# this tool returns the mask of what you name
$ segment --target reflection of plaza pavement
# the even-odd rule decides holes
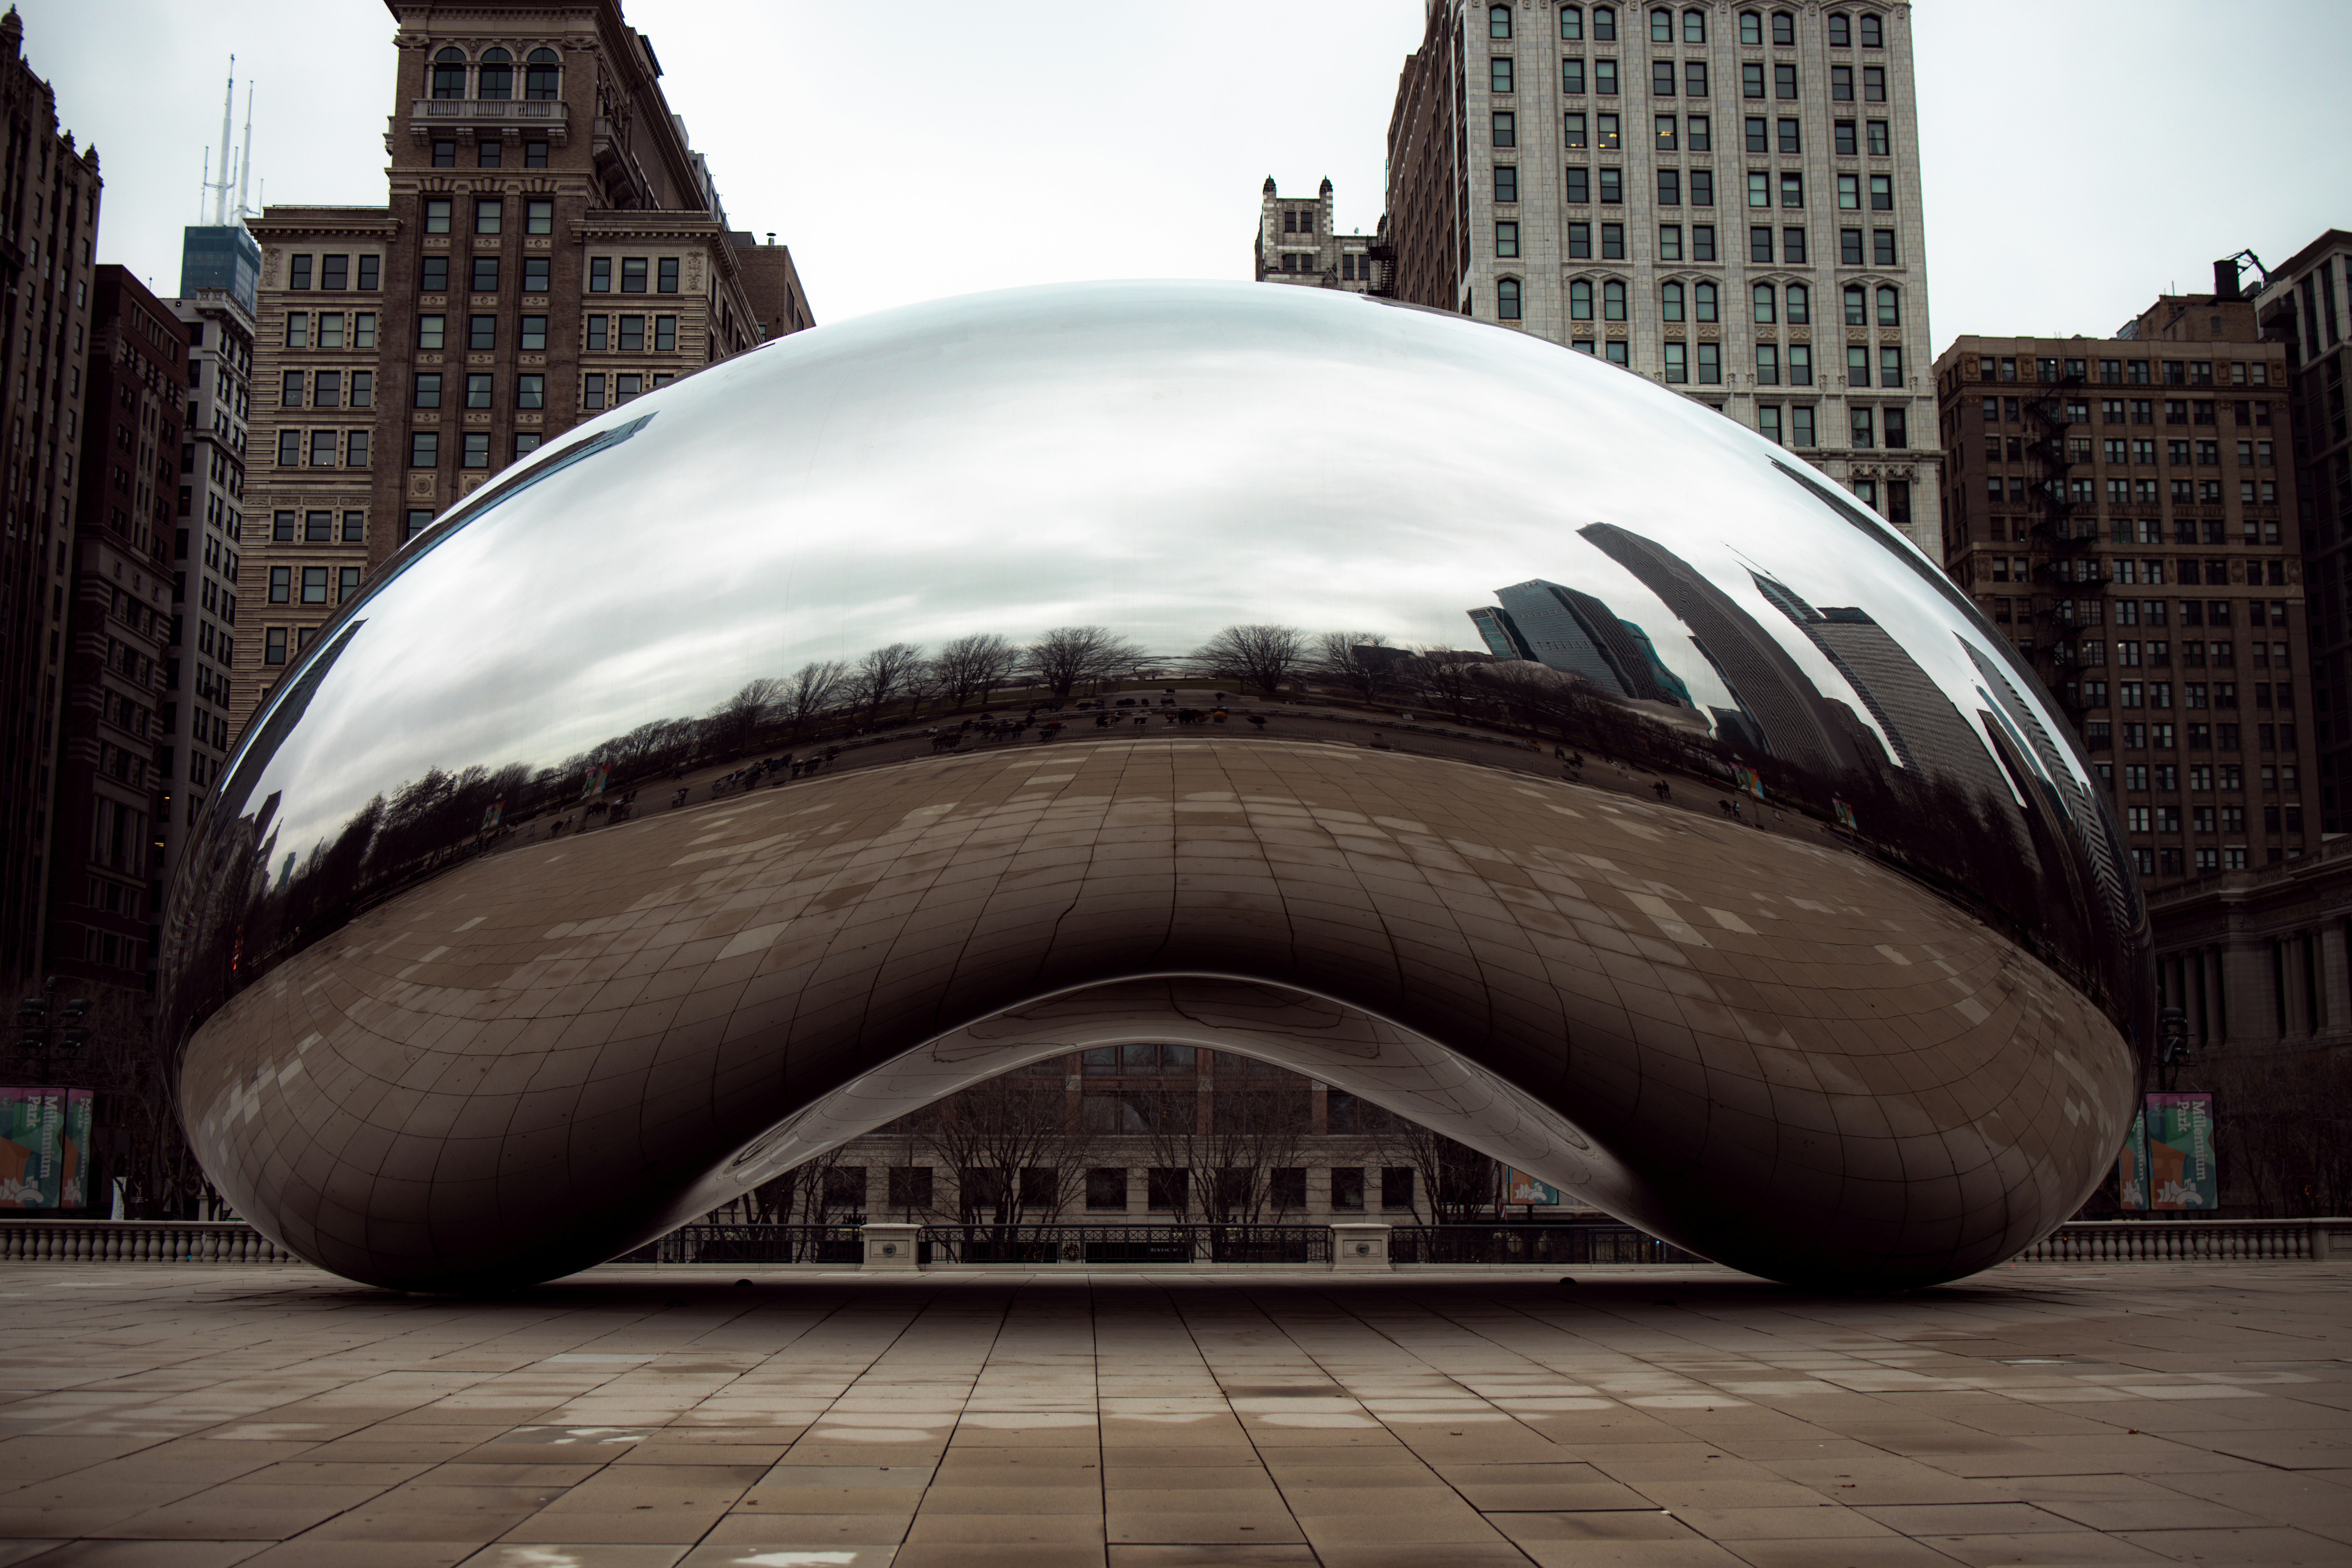
[[[15,1331],[0,1365],[0,1561],[157,1564],[796,1565],[1484,1564],[2293,1563],[2352,1560],[2352,1365],[2343,1360],[2352,1268],[2284,1265],[2007,1268],[1958,1286],[1883,1300],[1814,1297],[1713,1270],[1592,1269],[1566,1288],[1550,1276],[1037,1273],[878,1280],[831,1274],[608,1268],[507,1298],[467,1301],[387,1296],[301,1268],[16,1265],[0,1273]]]

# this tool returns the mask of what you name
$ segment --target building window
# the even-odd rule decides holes
[[[412,405],[418,408],[438,408],[441,405],[442,376],[440,373],[418,373],[414,376],[413,384]]]
[[[1759,324],[1774,324],[1777,319],[1775,286],[1767,282],[1756,284],[1752,290],[1753,321]]]
[[[1622,170],[1618,168],[1604,167],[1599,170],[1599,198],[1601,205],[1622,205]]]
[[[1763,100],[1766,96],[1764,68],[1762,63],[1751,63],[1742,65],[1742,98],[1748,100]]]
[[[1864,100],[1869,102],[1886,102],[1885,72],[1883,67],[1864,67]]]
[[[1680,225],[1660,225],[1657,241],[1659,258],[1662,261],[1677,262],[1684,258],[1682,228]]]
[[[1718,293],[1717,285],[1709,281],[1701,281],[1694,287],[1695,320],[1701,324],[1717,323],[1718,320]]]
[[[614,402],[616,405],[626,403],[641,394],[643,387],[643,376],[635,374],[623,374],[614,375]]]
[[[1799,98],[1797,67],[1793,64],[1778,64],[1774,67],[1775,98],[1780,100],[1793,100]]]
[[[269,569],[268,602],[273,604],[286,604],[290,601],[291,584],[291,567],[277,566]]]
[[[364,468],[369,466],[371,432],[364,430],[352,430],[346,436],[346,466],[352,468]]]
[[[438,433],[431,430],[412,430],[411,453],[409,466],[414,468],[435,468],[438,463]]]
[[[1673,168],[1662,168],[1656,171],[1657,201],[1660,205],[1677,205],[1681,204],[1680,171]]]
[[[430,160],[432,166],[437,168],[454,168],[456,164],[455,144],[453,141],[436,141],[431,143]]]
[[[281,407],[298,408],[303,405],[304,395],[304,373],[298,371],[282,372],[279,404]]]
[[[428,294],[442,294],[447,291],[449,259],[446,256],[428,256],[421,258],[419,269],[419,288],[421,292]]]
[[[497,141],[485,141],[478,143],[477,163],[479,168],[498,168],[502,166],[502,145]]]
[[[1490,91],[1496,94],[1508,94],[1514,91],[1514,65],[1512,57],[1492,57],[1490,63]]]
[[[1617,223],[1606,223],[1601,226],[1601,259],[1625,259],[1624,225]]]
[[[278,467],[289,468],[299,466],[301,455],[301,432],[298,430],[280,430],[278,437]]]
[[[362,569],[356,566],[339,568],[335,603],[341,604],[345,603],[357,595],[362,579]]]
[[[435,100],[463,100],[467,95],[467,57],[456,47],[444,47],[433,57],[430,94]]]
[[[466,432],[463,437],[461,465],[464,468],[479,469],[489,468],[489,436],[488,432]]]
[[[1792,447],[1805,448],[1816,446],[1815,421],[1815,409],[1810,405],[1794,405],[1790,409]]]
[[[502,233],[503,198],[488,197],[476,199],[474,233],[480,236],[494,236]]]
[[[1603,58],[1595,60],[1593,73],[1595,93],[1601,96],[1616,96],[1618,92],[1617,63],[1614,59]]]
[[[617,324],[617,348],[625,351],[642,351],[645,346],[645,318],[641,315],[624,315],[614,319]]]
[[[621,261],[621,292],[641,294],[647,291],[648,266],[646,258],[624,258]]]
[[[1809,324],[1809,290],[1805,285],[1791,283],[1783,290],[1787,322],[1792,325]]]
[[[1612,321],[1623,321],[1627,319],[1626,309],[1627,300],[1626,286],[1622,280],[1611,279],[1604,282],[1602,289],[1602,305],[1603,320]]]
[[[1565,171],[1565,200],[1571,205],[1588,205],[1591,199],[1589,169],[1580,166],[1570,166]]]
[[[1498,110],[1492,114],[1492,144],[1497,148],[1511,148],[1516,146],[1515,116],[1514,112]]]
[[[546,294],[551,289],[551,262],[550,258],[541,255],[523,258],[521,287],[525,294]]]
[[[499,286],[499,258],[494,256],[478,256],[472,258],[470,286],[471,291],[478,293],[497,293]]]
[[[290,256],[289,263],[289,288],[292,289],[310,290],[312,286],[313,258],[309,254]]]
[[[282,627],[272,627],[265,629],[264,639],[264,664],[270,666],[283,666],[287,658],[287,645],[286,629]]]
[[[1700,384],[1720,384],[1722,381],[1720,344],[1704,342],[1696,344],[1697,380]]]
[[[1884,268],[1891,268],[1898,265],[1895,232],[1889,229],[1873,230],[1873,265]]]
[[[302,570],[301,602],[307,605],[323,605],[328,601],[329,568],[322,566],[306,566]]]
[[[1703,100],[1709,95],[1706,64],[1697,61],[1687,61],[1685,66],[1685,86],[1687,96]]]
[[[1675,96],[1677,92],[1675,65],[1672,59],[1658,59],[1652,62],[1654,96],[1664,97]]]
[[[516,380],[517,398],[516,406],[526,409],[540,409],[544,407],[544,374],[537,373],[519,374]]]
[[[1564,95],[1581,96],[1587,91],[1584,59],[1577,58],[1562,59],[1562,90]]]
[[[1575,6],[1563,6],[1559,15],[1560,37],[1566,41],[1580,41],[1583,37],[1583,19],[1581,8]]]
[[[1895,204],[1892,194],[1891,176],[1874,174],[1870,177],[1871,208],[1876,211],[1893,211]]]
[[[656,292],[673,294],[679,292],[679,258],[675,257],[658,258],[656,268]],[[1310,234],[1314,232],[1314,216],[1308,213],[1303,231]]]
[[[1661,287],[1661,309],[1662,320],[1668,322],[1680,322],[1685,320],[1685,286],[1678,282],[1667,282]]]
[[[1885,387],[1899,387],[1903,385],[1902,350],[1896,346],[1882,346],[1880,350],[1880,386]]]
[[[1792,385],[1812,385],[1813,378],[1810,345],[1799,343],[1789,345],[1787,357],[1789,384]]]
[[[1717,260],[1716,228],[1712,224],[1694,225],[1692,231],[1692,260],[1709,264]]]
[[[1516,203],[1518,198],[1517,181],[1517,168],[1513,165],[1497,165],[1493,169],[1494,200],[1497,203]],[[674,278],[671,289],[667,291],[675,291]]]
[[[291,510],[279,510],[273,513],[271,538],[272,542],[292,542],[295,538],[296,514]]]
[[[289,348],[306,348],[310,346],[310,314],[306,311],[289,311],[285,322],[285,346]]]
[[[1593,293],[1591,282],[1583,279],[1571,281],[1570,290],[1570,318],[1575,321],[1591,321],[1593,317]]]
[[[475,314],[468,318],[468,350],[474,352],[487,352],[496,348],[496,325],[498,318],[491,314]]]
[[[1750,261],[1759,263],[1770,264],[1773,257],[1772,230],[1768,226],[1751,226],[1750,231]]]
[[[547,317],[543,315],[523,315],[519,320],[519,349],[524,352],[544,352],[547,341]]]
[[[1381,1171],[1381,1206],[1384,1211],[1412,1211],[1415,1205],[1415,1171],[1411,1167],[1387,1167]]]
[[[1760,385],[1780,385],[1779,345],[1773,343],[1758,343],[1755,348],[1757,384]]]
[[[552,231],[552,214],[553,203],[551,199],[530,199],[525,202],[526,224],[525,232],[530,235],[551,235]]]
[[[588,374],[583,379],[582,407],[583,411],[592,412],[601,410],[605,406],[605,376],[602,374]]]
[[[417,346],[420,351],[441,351],[445,348],[446,317],[440,314],[423,314],[417,318]]]
[[[1688,380],[1686,355],[1686,346],[1684,342],[1669,341],[1662,344],[1664,380],[1669,384],[1685,384]]]
[[[446,197],[427,197],[424,203],[424,232],[428,235],[446,235],[452,232],[453,212],[453,199]]]
[[[1515,222],[1497,222],[1496,226],[1495,252],[1498,258],[1517,258],[1518,254],[1518,225]],[[674,321],[674,318],[661,318],[667,321]]]
[[[493,375],[487,373],[469,373],[466,377],[465,407],[470,409],[487,409],[493,406]]]
[[[357,289],[362,291],[376,291],[380,286],[380,258],[374,255],[362,255],[357,258]],[[367,320],[373,321],[371,314]]]
[[[357,544],[365,542],[364,510],[350,510],[342,512],[341,531],[341,542],[345,543]]]
[[[1855,449],[1866,449],[1874,446],[1874,412],[1866,406],[1850,409],[1851,446]]]
[[[1520,286],[1518,279],[1507,278],[1497,280],[1497,311],[1499,320],[1518,321],[1521,316]],[[1512,254],[1516,254],[1516,238],[1514,237]]]
[[[1804,205],[1801,174],[1784,172],[1780,177],[1780,205],[1784,208],[1802,208]]]
[[[533,100],[554,100],[560,96],[560,59],[553,50],[542,47],[531,51],[526,58],[524,98]]]
[[[1881,286],[1876,292],[1878,325],[1890,327],[1900,325],[1899,290],[1890,286]]]
[[[590,264],[588,289],[593,293],[604,293],[612,291],[612,258],[591,258]]]

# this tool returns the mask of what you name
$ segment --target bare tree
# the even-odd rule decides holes
[[[1255,687],[1272,698],[1297,673],[1307,651],[1303,635],[1295,627],[1270,624],[1234,625],[1219,631],[1197,650],[1194,657],[1217,679],[1231,679],[1244,689]]]
[[[1458,722],[1466,722],[1487,704],[1477,684],[1476,671],[1482,664],[1491,662],[1490,656],[1462,652],[1432,646],[1416,649],[1414,658],[1399,665],[1399,680],[1413,694],[1444,710]]]
[[[826,710],[836,703],[848,676],[845,668],[840,661],[812,661],[803,665],[784,681],[777,707],[797,734],[807,728]]]
[[[1004,679],[1020,657],[1017,648],[1005,638],[994,634],[971,634],[945,644],[930,664],[940,695],[951,708],[960,709],[975,699],[984,706],[991,689]]]
[[[1311,1126],[1310,1085],[1305,1078],[1245,1058],[1217,1052],[1212,1061],[1210,1102],[1204,1126],[1193,1089],[1164,1091],[1139,1108],[1148,1127],[1152,1157],[1161,1168],[1189,1172],[1184,1205],[1212,1225],[1258,1224],[1275,1204],[1273,1171],[1297,1165]]]
[[[958,1206],[963,1223],[1003,1227],[1055,1221],[1081,1191],[1090,1140],[1083,1131],[1067,1125],[1062,1068],[1057,1059],[1045,1074],[1023,1069],[984,1081],[941,1101],[919,1125],[920,1137],[939,1163],[954,1174],[959,1185]]]
[[[1435,1131],[1401,1117],[1388,1118],[1381,1147],[1383,1162],[1414,1171],[1413,1214],[1418,1220],[1425,1208],[1433,1224],[1467,1223],[1494,1215],[1496,1168],[1493,1160]]]
[[[898,642],[868,651],[858,662],[852,676],[856,698],[869,725],[886,705],[905,696],[922,662],[922,649],[919,645]]]
[[[1059,627],[1045,633],[1025,649],[1025,668],[1058,700],[1066,700],[1079,683],[1105,680],[1140,658],[1140,648],[1098,625]]]

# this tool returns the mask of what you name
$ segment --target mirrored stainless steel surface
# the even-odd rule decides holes
[[[608,414],[501,476],[409,547],[321,637],[256,720],[192,846],[167,925],[163,1012],[199,1155],[239,1210],[297,1251],[359,1279],[448,1289],[541,1278],[614,1254],[856,1128],[856,1084],[936,1084],[923,1053],[978,1034],[1010,1065],[1099,1002],[1100,1026],[1180,1037],[1186,1004],[1139,1023],[1133,984],[1217,981],[1339,1010],[1407,1062],[1458,1061],[1456,1079],[1357,1068],[1358,1087],[1715,1258],[1769,1275],[1866,1285],[1910,1285],[1998,1262],[2073,1212],[2120,1140],[2145,1038],[2146,921],[2112,820],[2036,679],[1930,562],[1792,453],[1612,365],[1502,329],[1318,290],[1177,282],[1028,290],[930,304],[792,336]],[[1038,702],[1224,691],[1232,721],[1178,726],[1090,712],[1047,746],[961,725]],[[656,815],[676,768],[838,751],[814,776]],[[1554,744],[1634,759],[1671,786],[1646,802],[1555,776]],[[1238,1047],[1349,1081],[1294,1028],[1234,1026]],[[1271,703],[1303,681],[1394,731],[1393,743]],[[640,818],[550,838],[551,822],[635,787]],[[908,720],[953,734],[874,769],[843,773]],[[906,1108],[907,1089],[870,1095],[871,1125]],[[1015,1021],[1062,997],[1053,1029]]]

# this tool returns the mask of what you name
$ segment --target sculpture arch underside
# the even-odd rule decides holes
[[[2108,1017],[2034,956],[1957,906],[1838,844],[1504,770],[1351,747],[1237,737],[1016,747],[807,781],[480,858],[373,910],[265,974],[204,1023],[184,1058],[181,1103],[207,1168],[240,1212],[299,1254],[350,1278],[415,1290],[499,1289],[589,1267],[697,1215],[786,1167],[978,1079],[1075,1047],[1146,1038],[1206,1045],[1280,1062],[1436,1128],[1694,1251],[1771,1278],[1857,1289],[1911,1288],[2000,1262],[2074,1213],[2119,1143],[2135,1082],[2132,1054]]]

